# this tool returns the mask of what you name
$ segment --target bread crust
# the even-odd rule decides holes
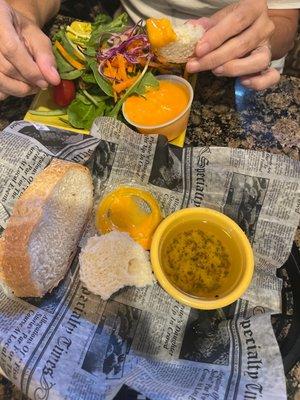
[[[7,285],[16,297],[40,297],[44,295],[35,283],[31,278],[31,263],[29,251],[29,243],[31,235],[40,222],[43,215],[43,207],[51,195],[55,187],[66,174],[72,170],[79,170],[87,175],[90,179],[92,187],[92,179],[88,168],[79,164],[56,159],[54,159],[45,169],[38,174],[16,202],[13,211],[3,235],[0,241],[0,277],[6,287]]]

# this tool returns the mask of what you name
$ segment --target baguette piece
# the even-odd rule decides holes
[[[93,186],[91,174],[87,168],[79,164],[60,160],[53,160],[48,167],[38,174],[16,202],[7,227],[0,241],[0,282],[5,289],[19,297],[41,297],[46,293],[56,287],[63,278],[70,264],[71,258],[76,248],[84,227],[89,217],[93,204]]]

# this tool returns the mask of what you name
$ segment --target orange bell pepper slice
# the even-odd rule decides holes
[[[60,53],[66,60],[70,64],[75,68],[79,70],[84,69],[85,67],[83,64],[75,60],[65,49],[61,44],[61,43],[56,40],[54,44]]]

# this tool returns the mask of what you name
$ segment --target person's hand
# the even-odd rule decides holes
[[[0,0],[0,13],[1,17],[0,30],[0,101],[11,95],[21,97],[37,92],[41,88],[47,88],[48,84],[57,85],[60,81],[56,68],[55,59],[52,52],[51,42],[48,38],[33,21],[15,10],[7,4],[4,0]]]
[[[186,68],[188,72],[193,73],[207,70],[211,70],[216,76],[240,77],[242,84],[250,88],[257,90],[261,90],[276,84],[280,78],[279,72],[273,68],[269,68],[272,57],[270,43],[270,39],[274,31],[274,24],[268,16],[267,4],[265,0],[242,0],[238,3],[234,4],[228,6],[216,13],[210,18],[203,18],[193,21],[194,24],[201,24],[206,30],[205,34],[198,43],[195,52],[195,57],[188,61]]]

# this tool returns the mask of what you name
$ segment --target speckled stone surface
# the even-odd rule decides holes
[[[195,92],[195,100],[193,104],[187,135],[186,143],[193,146],[202,145],[209,145],[226,146],[268,151],[273,153],[284,154],[295,159],[299,159],[300,127],[300,78],[282,76],[280,83],[276,87],[260,92],[255,92],[244,87],[234,80],[217,78],[210,74],[200,74]]]
[[[259,93],[246,89],[233,79],[217,78],[208,73],[199,75],[186,138],[186,145],[193,146],[213,145],[218,146],[226,146],[265,151],[286,155],[299,161],[300,149],[300,78],[283,76],[278,86]],[[284,268],[279,272],[284,281],[284,293],[286,306],[285,315],[275,315],[272,321],[279,345],[284,342],[293,326],[294,310],[292,287],[289,277]],[[33,98],[23,98],[25,99],[10,98],[0,104],[0,130],[14,120],[22,119]],[[286,374],[289,399],[300,399],[300,361]],[[5,379],[0,377],[0,400],[25,400],[24,396],[9,382]],[[51,30],[69,20],[64,17],[59,16],[51,26]],[[294,239],[300,248],[300,233],[299,229]]]

